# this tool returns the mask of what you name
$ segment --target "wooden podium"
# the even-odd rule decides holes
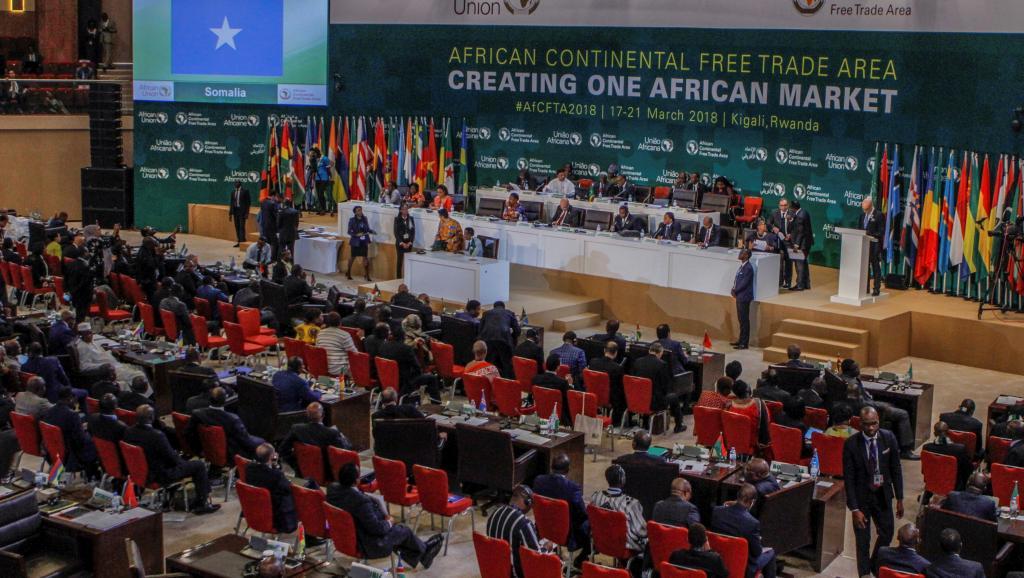
[[[867,303],[873,303],[882,298],[886,297],[888,293],[883,293],[878,296],[872,296],[868,290],[868,263],[870,251],[870,244],[877,241],[866,234],[865,230],[836,227],[835,231],[842,235],[841,255],[838,293],[830,297],[830,302],[856,306],[861,306]]]

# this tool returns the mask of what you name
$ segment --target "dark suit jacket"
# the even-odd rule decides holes
[[[149,467],[149,481],[155,481],[161,484],[165,484],[176,481],[180,476],[174,477],[178,472],[172,471],[182,464],[182,460],[171,446],[166,436],[160,431],[148,426],[136,425],[128,428],[125,432],[123,441],[142,448],[146,456]]]
[[[913,549],[904,547],[885,547],[879,548],[874,566],[876,576],[879,572],[879,568],[887,567],[893,570],[910,573],[924,573],[925,569],[930,565],[930,562]]]
[[[493,308],[482,314],[478,338],[487,342],[494,341],[506,342],[511,350],[520,332],[520,326],[514,314],[509,310],[501,308]]]
[[[645,451],[633,451],[633,452],[619,456],[612,461],[615,464],[626,466],[646,466],[657,465],[665,463],[665,458],[652,455]]]
[[[868,501],[868,494],[872,491],[870,486],[872,473],[868,471],[865,439],[863,434],[859,432],[846,439],[843,450],[844,478],[846,489],[847,506],[851,511],[860,509]],[[883,478],[882,490],[884,504],[890,504],[893,499],[903,500],[903,478],[900,460],[900,446],[894,434],[890,430],[879,429],[877,433],[879,470]]]
[[[269,197],[261,202],[260,215],[260,233],[271,242],[276,241],[278,223],[277,220],[279,210],[279,206],[273,199]]]
[[[247,220],[251,205],[251,196],[248,190],[242,187],[238,205],[235,201],[235,192],[233,188],[229,196],[229,216],[234,220],[235,215],[239,215]]]
[[[792,396],[787,391],[776,385],[772,384],[767,384],[757,388],[752,393],[753,397],[768,400],[780,402],[784,402]]]
[[[201,446],[199,442],[198,425],[217,426],[224,428],[227,441],[228,457],[238,454],[251,459],[257,446],[263,441],[259,438],[250,435],[242,421],[238,416],[221,408],[208,407],[193,411],[186,430],[186,436],[191,442],[197,454]]]
[[[283,243],[294,242],[297,238],[297,232],[299,225],[300,212],[294,208],[286,206],[280,209],[277,218],[278,238]]]
[[[84,468],[85,464],[93,462],[97,459],[96,450],[90,435],[83,429],[80,415],[75,411],[62,404],[58,403],[45,413],[41,418],[42,422],[59,427],[63,434],[66,456],[61,456],[68,471],[78,471]],[[55,456],[50,456],[48,460],[52,463],[55,460]]]
[[[751,302],[754,298],[754,272],[753,267],[749,261],[741,264],[736,273],[732,290],[732,294],[738,302]]]
[[[353,517],[356,529],[357,543],[361,551],[369,558],[379,558],[386,557],[392,552],[387,537],[393,527],[388,523],[386,513],[382,511],[377,501],[354,488],[344,488],[336,483],[332,483],[328,487],[326,494],[326,501],[333,506],[343,509]]]
[[[393,232],[396,245],[403,242],[414,243],[415,239],[415,222],[411,215],[407,220],[403,220],[400,215],[394,218],[393,223]]]
[[[561,226],[571,227],[575,227],[579,226],[579,221],[581,213],[577,210],[571,207],[565,211],[559,205],[555,210],[550,222],[552,225],[556,225],[562,218]],[[563,219],[563,213],[567,213]]]
[[[703,570],[707,578],[728,578],[729,574],[719,553],[710,550],[698,551],[690,549],[681,549],[672,553],[669,559],[670,563],[677,566],[681,566],[692,569]]]
[[[926,578],[985,578],[985,574],[983,566],[979,562],[962,559],[959,555],[951,554],[940,556],[936,558],[925,572]]]
[[[402,293],[396,293],[392,298],[391,303],[398,306],[417,311],[425,328],[432,320],[433,312],[429,306],[418,300],[415,296],[407,292]]]
[[[253,462],[246,466],[246,483],[256,487],[268,489],[271,495],[273,514],[273,521],[275,529],[283,533],[289,533],[295,531],[297,524],[297,515],[290,483],[281,470],[272,468],[267,465]]]
[[[312,288],[305,280],[300,277],[289,275],[282,284],[285,294],[286,299],[289,304],[295,304],[309,301],[312,297]]]
[[[616,359],[617,362],[621,363],[624,358],[627,347],[626,339],[622,335],[617,333],[613,335],[606,333],[592,335],[589,339],[595,341],[605,344],[609,341],[614,341],[618,347],[618,353]]]
[[[376,356],[396,361],[399,368],[399,375],[400,393],[409,390],[412,386],[412,381],[422,374],[422,369],[412,347],[400,342],[388,339],[380,348]]]
[[[963,490],[972,470],[972,465],[968,457],[967,449],[964,444],[956,443],[939,444],[934,442],[928,442],[922,448],[922,450],[941,455],[947,455],[956,458],[957,464],[957,469],[956,490]]]
[[[93,384],[90,390],[90,397],[100,400],[106,393],[110,393],[117,397],[122,393],[120,386],[115,382],[107,380],[103,380]]]
[[[75,338],[75,333],[64,321],[57,321],[50,329],[48,338],[49,352],[52,355],[59,355],[67,353],[68,347]]]
[[[89,432],[95,437],[110,441],[116,444],[123,439],[127,426],[122,422],[117,419],[116,415],[90,414],[87,418],[87,424]]]
[[[326,448],[333,446],[347,450],[352,449],[351,443],[338,429],[326,426],[321,423],[299,423],[291,426],[289,433],[279,446],[281,459],[298,471],[296,458],[294,452],[293,443],[297,442],[320,447],[323,451],[324,464],[329,464]]]
[[[626,402],[623,385],[624,369],[620,364],[604,356],[591,359],[588,364],[588,368],[594,371],[599,371],[607,373],[609,377],[609,400],[613,407],[617,409],[624,409],[626,406]]]
[[[189,397],[186,401],[186,413],[190,415],[199,409],[208,408],[210,405],[210,393],[208,391]]]
[[[949,510],[993,522],[997,522],[997,509],[996,502],[989,496],[979,495],[964,491],[954,491],[949,494],[943,504],[943,508]]]
[[[657,523],[681,527],[688,527],[690,524],[699,523],[700,519],[699,509],[693,504],[677,496],[669,496],[669,497],[659,501],[654,506],[651,520]]]
[[[542,346],[529,339],[525,339],[520,344],[515,347],[513,354],[516,356],[534,360],[537,364],[537,369],[538,373],[544,371],[544,351]]]
[[[1006,465],[1016,467],[1024,467],[1024,442],[1017,440],[1011,446],[1004,463]]]
[[[570,524],[571,528],[569,549],[573,550],[586,544],[589,539],[589,531],[584,526],[588,519],[586,511],[586,505],[583,499],[581,486],[575,482],[562,475],[550,474],[546,474],[535,477],[533,490],[539,495],[549,498],[563,500],[569,504]]]
[[[801,208],[798,213],[794,216],[794,229],[792,235],[792,242],[806,254],[812,247],[814,240],[813,228],[810,217],[806,209]]]
[[[693,241],[700,244],[705,244],[711,247],[718,246],[720,238],[720,226],[712,224],[710,231],[710,236],[707,234],[709,233],[708,229],[703,226],[700,227],[697,234],[694,238]]]
[[[416,406],[408,404],[395,404],[382,407],[372,414],[372,420],[387,419],[409,419],[424,418],[424,416]]]
[[[975,433],[977,444],[975,450],[976,455],[981,452],[984,440],[982,433],[983,426],[982,422],[973,416],[957,411],[940,414],[940,421],[945,422],[951,430]]]
[[[117,396],[118,402],[118,407],[125,410],[134,411],[141,405],[147,405],[154,406],[154,401],[144,395],[143,395],[133,391],[123,391]]]
[[[620,233],[626,231],[634,231],[638,232],[646,230],[646,220],[636,215],[631,214],[627,214],[624,220],[620,215],[616,214],[613,221],[612,231]]]
[[[571,388],[566,380],[557,376],[556,374],[545,371],[535,375],[532,381],[532,385],[558,390],[562,392],[562,400],[560,404],[560,420],[565,424],[572,424],[572,417],[569,412],[568,405],[568,392]],[[550,416],[538,416],[545,419]]]
[[[674,241],[682,237],[682,222],[675,220],[673,222],[667,225],[663,222],[659,224],[653,236],[657,239],[665,239]]]
[[[64,266],[64,272],[66,280],[66,290],[71,296],[73,302],[77,302],[84,303],[91,302],[93,293],[94,283],[93,275],[86,262],[81,258],[77,258]]]
[[[658,411],[665,409],[667,405],[665,398],[668,392],[672,377],[668,364],[652,355],[648,355],[636,360],[633,364],[631,375],[650,379],[652,383],[652,400],[651,405],[653,410]]]
[[[779,229],[778,235],[781,243],[786,244],[785,238],[787,234],[791,235],[793,227],[792,220],[793,214],[793,210],[788,210],[784,216],[778,208],[771,213],[768,225],[770,230],[774,231],[775,227]]]
[[[46,398],[53,403],[56,403],[60,389],[63,387],[70,387],[71,385],[59,361],[55,357],[43,356],[33,358],[29,358],[22,366],[22,371],[34,374],[44,379],[46,383]]]
[[[352,313],[352,315],[342,318],[341,325],[346,327],[361,328],[364,332],[364,338],[369,337],[374,329],[375,323],[374,319],[370,315]]]
[[[741,504],[716,506],[713,510],[710,530],[715,532],[746,539],[748,546],[748,556],[747,575],[751,576],[756,570],[756,562],[762,551],[762,546],[759,521]]]

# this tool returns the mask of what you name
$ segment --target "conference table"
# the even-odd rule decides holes
[[[865,389],[869,392],[875,400],[887,402],[908,412],[911,426],[914,432],[914,443],[916,447],[924,443],[932,436],[932,413],[934,390],[934,384],[915,382],[903,385],[888,381],[876,380],[868,376],[862,376],[861,380]]]
[[[987,414],[987,419],[990,429],[992,424],[999,422],[1005,416],[1009,413],[1010,408],[1019,404],[1024,403],[1024,397],[1008,394],[1000,394],[989,406]]]
[[[167,572],[182,572],[194,577],[205,578],[237,578],[243,575],[247,566],[258,559],[255,554],[248,551],[249,542],[247,538],[234,534],[227,534],[166,557]],[[317,578],[338,575],[327,571],[327,565],[317,558],[309,557],[304,560],[295,560],[288,557],[284,574],[286,578],[301,577]]]
[[[512,264],[615,279],[730,297],[738,262],[738,250],[721,247],[700,248],[695,244],[646,238],[624,237],[607,231],[599,232],[568,228],[553,228],[546,225],[523,222],[507,222],[491,218],[453,212],[452,217],[464,227],[473,227],[477,235],[499,240],[497,258]],[[398,213],[398,207],[382,204],[353,201],[339,204],[338,217],[340,230],[344,232],[355,206],[362,207],[370,226],[376,233],[372,238],[374,244],[394,244],[393,219]],[[779,254],[754,252],[750,261],[755,271],[755,302],[778,296]],[[437,213],[428,209],[411,209],[410,213],[416,223],[414,247],[429,247],[435,237],[439,221]]]
[[[184,354],[170,344],[149,341],[133,342],[122,342],[104,337],[96,339],[106,348],[121,362],[142,367],[146,373],[153,391],[158,415],[167,415],[173,411],[170,371],[185,365]]]
[[[463,303],[471,299],[477,299],[484,303],[509,300],[509,261],[470,256],[440,251],[436,252],[428,251],[422,254],[410,253],[405,256],[404,277],[405,284],[433,297],[439,297],[459,303]]]
[[[299,237],[294,244],[293,261],[295,265],[299,265],[305,270],[325,274],[337,273],[338,254],[341,249],[343,241],[340,237],[325,234],[318,230],[299,230]]]

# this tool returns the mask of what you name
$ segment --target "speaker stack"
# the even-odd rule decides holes
[[[92,83],[90,87],[89,109],[91,166],[83,168],[81,175],[82,197],[82,218],[85,225],[97,223],[107,229],[117,223],[126,227],[132,225],[134,215],[132,169],[124,166],[122,135],[122,90],[118,83]]]

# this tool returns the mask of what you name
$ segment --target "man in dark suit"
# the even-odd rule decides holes
[[[67,387],[71,388],[79,400],[80,404],[84,405],[84,401],[88,394],[86,390],[71,387],[71,383],[57,358],[52,356],[44,356],[42,345],[38,342],[32,342],[28,347],[27,352],[28,360],[21,366],[21,371],[33,374],[43,379],[46,385],[46,397],[51,403],[56,403],[58,395],[62,388]]]
[[[720,239],[720,227],[714,224],[712,217],[704,217],[702,225],[698,231],[697,235],[691,241],[705,248],[718,246]]]
[[[127,426],[119,420],[116,414],[117,401],[113,394],[107,393],[102,396],[99,401],[99,413],[87,415],[87,427],[93,437],[103,439],[114,443],[115,445],[123,439]]]
[[[633,453],[624,454],[614,459],[613,464],[627,466],[634,466],[657,465],[665,463],[664,457],[651,455],[648,451],[652,442],[652,436],[645,430],[637,430],[634,434],[632,442]]]
[[[251,197],[249,191],[243,188],[241,181],[235,181],[229,204],[229,221],[233,222],[235,228],[236,240],[234,247],[239,247],[241,242],[246,242],[246,234],[245,229],[251,205]]]
[[[121,392],[117,397],[117,403],[120,408],[125,410],[134,411],[139,405],[154,405],[154,401],[144,394],[149,388],[149,384],[144,376],[135,376],[132,381],[129,390]]]
[[[619,208],[618,212],[613,221],[612,231],[623,235],[629,233],[638,236],[640,232],[646,230],[646,220],[638,216],[631,214],[626,203],[622,203]]]
[[[277,463],[277,455],[272,445],[264,443],[256,448],[254,461],[246,465],[246,483],[255,487],[267,489],[271,497],[274,529],[282,533],[291,533],[297,529],[297,515],[291,485]]]
[[[421,319],[422,326],[426,328],[432,322],[433,312],[431,308],[416,298],[410,291],[407,285],[403,283],[399,285],[396,293],[391,298],[391,304],[397,306],[416,311]],[[406,316],[402,315],[403,319]]]
[[[809,369],[814,368],[814,366],[801,360],[802,351],[798,344],[790,344],[787,348],[787,360],[785,364],[785,367]]]
[[[615,361],[621,363],[624,357],[627,343],[625,338],[619,333],[620,323],[617,319],[611,319],[606,322],[605,333],[592,335],[589,339],[605,344],[609,341],[614,341],[617,345],[618,352]]]
[[[869,272],[874,281],[872,295],[879,296],[882,277],[882,269],[881,265],[886,215],[875,209],[872,198],[867,197],[862,200],[863,215],[859,218],[857,228],[865,231],[867,235],[873,239],[869,247]]]
[[[76,398],[71,389],[65,387],[60,390],[56,404],[42,416],[41,421],[58,427],[62,432],[66,455],[60,456],[68,472],[84,471],[89,479],[97,479],[100,475],[97,459],[96,449],[91,437],[83,427],[80,415],[76,410]],[[51,456],[47,459],[52,463],[56,460],[56,456]]]
[[[272,260],[276,260],[279,248],[278,233],[278,216],[281,198],[279,193],[277,191],[262,201],[260,205],[259,220],[260,236],[264,237],[271,246],[272,250]]]
[[[344,510],[353,517],[359,549],[370,559],[387,557],[393,552],[398,553],[404,563],[413,567],[420,564],[425,569],[429,568],[444,543],[442,534],[435,534],[425,544],[407,526],[394,524],[378,500],[361,492],[356,486],[359,476],[357,466],[350,463],[340,466],[336,482],[329,485],[326,497],[327,503]]]
[[[858,572],[861,577],[870,574],[873,560],[879,548],[890,543],[893,537],[894,525],[892,501],[896,500],[895,511],[896,517],[902,518],[904,512],[903,501],[903,480],[899,444],[892,431],[880,429],[879,413],[871,405],[860,409],[861,431],[849,437],[844,444],[843,457],[843,467],[847,504],[853,515]],[[877,537],[874,553],[870,552],[872,521],[875,526]]]
[[[777,385],[774,380],[767,379],[758,379],[757,383],[752,395],[756,398],[784,403],[791,398],[789,392]]]
[[[497,366],[503,377],[510,378],[514,375],[511,365],[512,352],[520,333],[520,326],[515,314],[506,309],[504,302],[496,301],[491,309],[482,315],[479,329],[478,338],[486,342],[488,349],[488,361]]]
[[[679,549],[672,553],[668,562],[673,565],[698,570],[702,570],[707,578],[729,578],[729,573],[720,554],[712,550],[708,541],[706,528],[700,523],[689,524],[688,535],[689,549]]]
[[[394,218],[393,225],[393,235],[395,240],[397,260],[397,265],[396,278],[403,278],[403,273],[404,255],[408,252],[412,251],[415,238],[415,222],[409,214],[408,204],[403,203],[399,210],[399,214]]]
[[[651,410],[656,411],[661,411],[668,408],[675,421],[674,433],[680,433],[686,430],[683,420],[681,404],[677,394],[668,390],[672,377],[668,364],[662,360],[663,348],[659,342],[653,342],[649,348],[649,355],[637,359],[633,364],[630,375],[650,379],[652,383],[652,389]]]
[[[942,553],[939,557],[935,558],[925,573],[926,578],[985,578],[986,574],[983,565],[977,561],[965,560],[959,556],[963,545],[961,536],[957,530],[950,528],[942,530],[939,539],[939,543]]]
[[[656,239],[661,239],[675,241],[682,240],[683,236],[682,223],[675,219],[673,211],[668,211],[664,214],[662,222],[658,226],[652,236]]]
[[[738,340],[732,343],[734,349],[747,349],[749,344],[750,322],[750,305],[754,297],[754,272],[753,267],[749,262],[751,252],[747,249],[741,249],[738,257],[741,263],[735,276],[731,293],[735,301],[740,330]]]
[[[306,409],[307,422],[292,425],[288,434],[279,446],[282,460],[294,469],[298,477],[303,477],[298,466],[298,461],[294,451],[294,443],[297,442],[318,447],[322,449],[324,465],[329,463],[327,448],[332,447],[348,450],[352,449],[351,442],[335,427],[329,427],[322,424],[324,412],[323,407],[319,402],[313,402],[308,405]]]
[[[934,454],[951,456],[955,458],[957,462],[956,490],[963,490],[972,470],[971,461],[968,457],[968,451],[964,444],[952,442],[948,436],[949,427],[945,422],[939,421],[932,427],[935,438],[932,442],[924,444],[922,451],[930,452]]]
[[[196,498],[191,507],[192,514],[201,515],[211,513],[220,509],[220,505],[210,503],[209,498],[210,489],[206,464],[197,460],[184,460],[174,451],[165,435],[152,427],[155,417],[155,412],[152,406],[144,405],[137,408],[136,424],[125,431],[124,439],[126,443],[138,446],[144,451],[149,468],[149,482],[154,481],[163,485],[168,485],[190,477],[195,485]]]
[[[618,360],[621,356],[620,349],[616,342],[608,339],[605,343],[603,356],[592,358],[588,363],[588,368],[593,371],[604,372],[609,376],[609,400],[612,406],[612,413],[613,423],[620,423],[623,415],[627,407],[623,385],[624,369]]]
[[[879,548],[874,564],[875,575],[879,574],[880,568],[884,567],[901,572],[923,574],[931,563],[917,552],[917,548],[920,542],[920,532],[914,523],[907,523],[900,528],[897,534],[898,546],[893,548],[886,545]]]
[[[569,552],[580,550],[574,561],[573,565],[578,568],[588,557],[590,553],[590,527],[581,486],[567,477],[571,466],[570,458],[565,453],[561,452],[553,457],[551,464],[551,473],[540,475],[535,478],[533,489],[536,494],[548,498],[562,500],[569,505],[570,529],[568,548]]]
[[[547,357],[545,364],[545,371],[539,373],[535,375],[532,381],[532,385],[543,387],[560,391],[562,395],[562,400],[560,406],[561,409],[559,418],[563,423],[568,424],[572,423],[572,419],[568,407],[568,391],[572,389],[572,385],[569,381],[558,376],[557,371],[561,364],[561,360],[557,354],[553,353]],[[550,416],[539,416],[545,419]]]
[[[255,450],[264,440],[256,436],[249,434],[244,424],[238,416],[225,410],[226,392],[222,387],[215,387],[210,394],[210,407],[198,409],[193,412],[186,431],[186,439],[192,440],[192,444],[198,455],[200,448],[198,430],[199,425],[223,427],[226,436],[228,456],[241,455],[249,459],[253,458]]]
[[[428,395],[433,400],[441,400],[441,395],[439,383],[435,375],[428,373],[424,373],[417,357],[412,347],[404,343],[404,335],[400,328],[399,330],[390,334],[388,341],[383,344],[378,352],[377,357],[396,361],[399,368],[399,394],[403,396],[418,391],[420,387],[425,387]]]
[[[793,204],[795,211],[793,218],[792,249],[799,251],[803,257],[799,259],[793,259],[798,277],[796,286],[793,290],[810,290],[808,255],[814,243],[814,235],[811,219],[807,211],[801,208],[800,202],[795,200]]]
[[[294,243],[297,238],[300,216],[299,210],[295,209],[291,200],[286,200],[279,212],[277,218],[278,237],[280,246],[280,249],[286,249],[291,253],[294,249]]]
[[[674,376],[682,373],[685,371],[684,367],[687,362],[687,358],[680,342],[671,338],[671,329],[669,325],[663,323],[656,326],[656,334],[657,340],[663,347],[664,351],[671,354],[671,363],[670,370]]]
[[[751,484],[744,484],[740,487],[736,500],[730,504],[714,507],[712,515],[711,529],[715,532],[746,539],[748,548],[747,576],[752,577],[759,569],[764,578],[776,578],[776,552],[771,548],[763,548],[760,533],[760,523],[750,512],[757,499],[757,490]]]
[[[990,496],[986,496],[985,493],[990,483],[989,475],[979,471],[970,476],[965,491],[954,491],[949,494],[943,504],[944,509],[993,522],[997,522],[997,510],[996,501]]]
[[[75,310],[76,323],[80,323],[86,320],[88,311],[93,299],[94,279],[93,273],[84,254],[80,254],[70,262],[65,264],[63,270],[66,280],[66,291],[70,295],[72,304]]]
[[[550,221],[550,225],[557,227],[563,226],[568,227],[574,227],[578,226],[579,219],[577,210],[571,207],[569,200],[564,198],[559,201],[559,205],[556,209]]]
[[[534,360],[536,363],[538,373],[544,371],[544,352],[543,348],[538,342],[539,338],[536,330],[532,328],[528,328],[526,332],[524,340],[515,347],[513,354],[517,357]]]
[[[1024,467],[1024,423],[1015,420],[1008,423],[1007,436],[1013,439],[1010,445],[1004,464],[1008,466],[1019,467]]]
[[[770,230],[777,235],[780,241],[781,266],[779,280],[780,287],[789,288],[792,282],[792,262],[789,257],[788,250],[788,246],[791,242],[792,217],[792,213],[789,209],[788,201],[784,198],[779,200],[778,209],[771,213],[768,224]]]
[[[52,355],[60,355],[67,354],[69,347],[76,337],[75,333],[71,326],[74,322],[75,317],[74,313],[69,310],[63,310],[60,314],[60,318],[51,326],[48,336],[48,341],[49,353]]]
[[[398,403],[399,397],[397,392],[394,388],[388,387],[381,394],[380,401],[381,405],[379,409],[371,415],[372,420],[389,419],[409,419],[424,418],[424,415],[415,405]]]
[[[468,300],[464,309],[455,313],[454,318],[473,324],[478,329],[481,322],[480,316],[481,314],[481,303],[477,300],[472,299]]]
[[[760,502],[764,497],[781,489],[780,485],[774,476],[770,472],[768,462],[761,458],[753,458],[748,462],[747,467],[748,478],[758,493],[758,501]]]
[[[686,478],[678,477],[672,481],[670,496],[657,502],[654,506],[652,514],[652,522],[674,526],[693,528],[693,525],[699,523],[700,519],[699,509],[691,502],[692,496],[692,488],[690,483]]]
[[[373,331],[375,324],[373,317],[365,313],[367,305],[365,299],[359,298],[354,301],[353,306],[353,313],[345,317],[341,320],[341,326],[359,328],[364,331],[364,337],[369,336]]]
[[[973,399],[967,398],[962,401],[956,411],[942,413],[939,417],[940,421],[945,422],[951,430],[957,431],[974,433],[976,441],[975,454],[977,456],[981,455],[984,439],[982,433],[983,425],[981,421],[974,417],[976,405]]]

